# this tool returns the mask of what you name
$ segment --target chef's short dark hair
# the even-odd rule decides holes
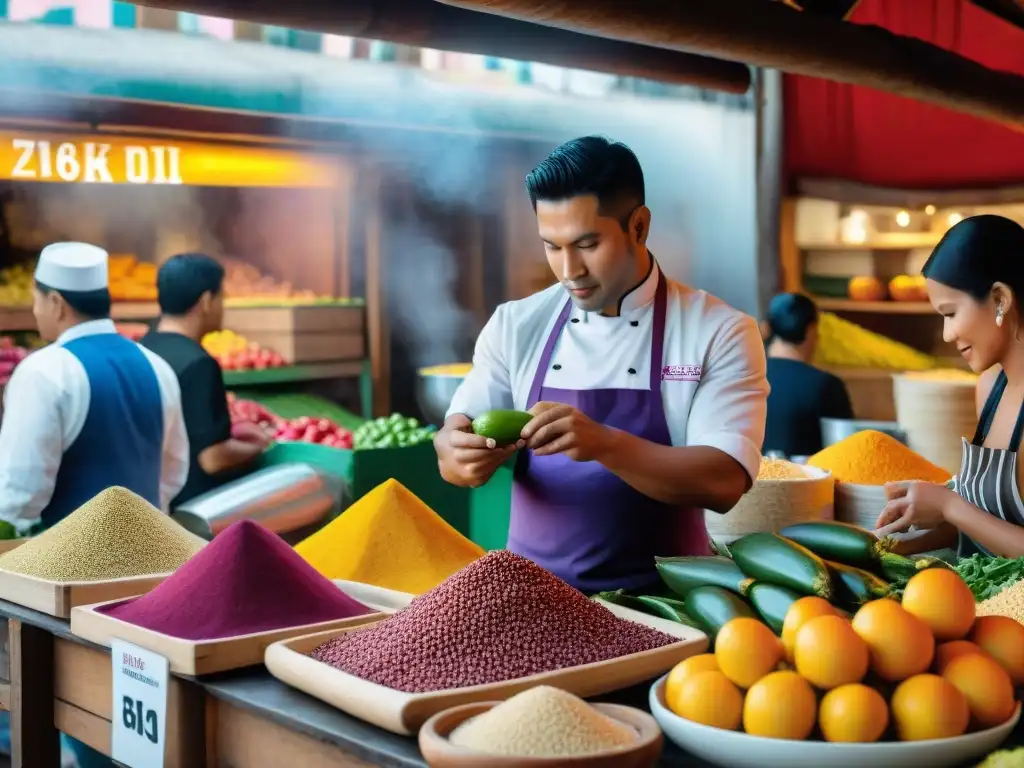
[[[160,267],[157,277],[158,298],[161,313],[170,316],[181,316],[187,314],[199,301],[204,294],[209,293],[215,296],[222,291],[225,272],[224,268],[218,261],[207,255],[198,253],[186,253],[172,256]]]
[[[773,297],[769,304],[767,319],[771,332],[770,341],[776,338],[791,344],[801,344],[807,339],[808,328],[818,320],[818,309],[813,300],[803,294],[793,293],[782,293]]]
[[[923,266],[922,275],[954,289],[967,293],[979,302],[988,299],[995,283],[1000,282],[1009,286],[1019,301],[1024,301],[1024,227],[1009,218],[996,215],[980,215],[963,219],[947,231]]]
[[[70,291],[54,289],[36,280],[35,287],[41,294],[48,295],[55,293],[61,297],[75,313],[88,320],[109,319],[111,311],[111,297],[108,289],[102,289],[91,291]]]
[[[614,217],[620,221],[624,229],[628,226],[628,218],[637,207],[645,204],[645,188],[643,172],[637,157],[627,145],[599,136],[588,136],[571,140],[559,146],[526,176],[526,188],[535,211],[538,201],[559,201],[585,195],[593,195],[597,197],[602,215]]]

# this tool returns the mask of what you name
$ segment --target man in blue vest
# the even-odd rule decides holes
[[[53,344],[30,355],[16,368],[6,388],[0,438],[0,518],[22,531],[56,524],[98,493],[113,485],[126,487],[166,512],[169,502],[185,484],[189,466],[189,450],[177,378],[165,360],[119,335],[110,317],[111,301],[108,289],[108,255],[102,248],[80,243],[59,243],[43,248],[36,270],[33,311],[41,337]],[[68,740],[81,768],[112,763],[85,745]],[[0,747],[9,747],[9,724],[0,722]]]

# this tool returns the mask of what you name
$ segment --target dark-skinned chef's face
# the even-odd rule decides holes
[[[645,206],[639,206],[629,214],[628,225],[624,230],[621,220],[601,211],[595,195],[584,195],[558,201],[537,200],[536,209],[539,233],[544,245],[548,262],[555,276],[569,293],[574,303],[579,309],[590,312],[602,311],[606,314],[617,316],[621,297],[644,278],[648,266],[637,258],[645,246],[650,224],[650,210]]]

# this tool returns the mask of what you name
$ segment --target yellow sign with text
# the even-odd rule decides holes
[[[107,135],[38,134],[26,132],[0,132],[0,179],[17,181],[94,184],[174,185],[232,187],[331,188],[339,183],[339,168],[333,158],[278,149],[181,141],[159,140]]]

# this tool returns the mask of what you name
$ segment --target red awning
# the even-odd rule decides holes
[[[787,178],[841,178],[885,187],[934,189],[1011,185],[1024,183],[1024,134],[983,120],[871,89],[800,76],[785,76],[785,163]],[[873,24],[944,47],[993,68],[1024,74],[1024,31],[964,0],[862,0],[850,19],[855,23]]]

